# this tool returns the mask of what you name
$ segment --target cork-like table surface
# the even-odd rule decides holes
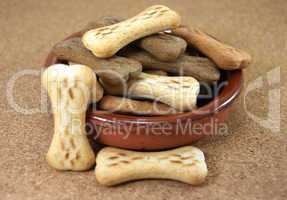
[[[48,148],[53,131],[53,117],[41,107],[40,69],[46,56],[53,44],[62,39],[69,34],[78,30],[88,22],[104,15],[131,16],[156,2],[152,1],[136,0],[107,0],[103,1],[91,0],[51,0],[47,1],[29,0],[0,0],[0,143],[0,199],[116,199],[120,200],[129,199],[238,199],[287,199],[287,135],[286,131],[287,105],[286,97],[287,37],[287,0],[240,0],[236,1],[222,0],[193,0],[157,1],[156,3],[167,5],[180,13],[187,24],[198,27],[224,41],[249,52],[253,57],[254,61],[248,69],[244,70],[245,86],[227,122],[229,135],[206,138],[193,144],[203,150],[207,158],[209,173],[207,180],[201,187],[195,187],[174,181],[160,180],[149,180],[133,182],[110,188],[98,185],[92,170],[88,172],[57,172],[48,166],[44,156]]]

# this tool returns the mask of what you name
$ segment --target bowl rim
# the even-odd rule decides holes
[[[243,83],[243,73],[241,69],[236,69],[238,70],[226,71],[228,84],[224,86],[221,92],[211,101],[205,105],[195,110],[181,113],[172,114],[157,116],[142,116],[128,115],[112,113],[104,111],[87,111],[87,119],[90,119],[94,121],[98,121],[108,123],[121,123],[138,124],[145,123],[160,123],[164,122],[175,123],[179,120],[183,120],[188,119],[197,120],[213,115],[230,106],[236,98],[240,93]],[[57,57],[50,51],[47,56],[45,60],[44,67],[46,68],[51,65],[57,63]],[[75,32],[61,41],[64,41],[73,37],[80,37],[82,32]]]

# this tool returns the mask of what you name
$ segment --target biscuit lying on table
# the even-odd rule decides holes
[[[179,111],[186,111],[196,109],[197,97],[199,93],[200,85],[198,81],[194,78],[185,76],[181,77],[175,76],[172,77],[164,76],[153,75],[142,72],[138,77],[130,80],[125,84],[116,86],[107,84],[101,82],[104,89],[107,94],[115,95],[128,96],[134,98],[146,98],[155,100],[166,104],[174,108]]]
[[[194,185],[198,185],[203,183],[208,172],[203,152],[198,148],[190,146],[186,146],[172,150],[159,152],[139,152],[117,149],[119,148],[106,147],[99,152],[96,159],[97,164],[95,170],[96,180],[103,185],[110,186],[133,180],[146,179],[171,179]]]
[[[105,58],[113,56],[120,49],[133,41],[146,36],[179,26],[181,22],[181,18],[176,12],[172,10],[167,7],[160,5],[156,5],[148,8],[134,17],[116,24],[88,31],[83,36],[82,40],[86,48],[92,51],[94,55],[101,58]]]

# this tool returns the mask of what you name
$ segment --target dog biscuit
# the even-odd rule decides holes
[[[107,26],[118,23],[123,20],[120,19],[122,18],[110,16],[104,16],[94,21],[89,22],[80,32],[82,36],[85,32],[86,32],[90,30],[98,28]]]
[[[187,45],[186,41],[184,39],[163,33],[159,33],[140,39],[138,42],[138,46],[145,50],[155,57],[156,58],[161,61],[168,62],[172,62],[176,61],[177,58],[185,52]]]
[[[154,75],[168,76],[168,73],[166,71],[160,70],[146,70],[142,72]]]
[[[159,152],[139,152],[117,149],[119,148],[107,147],[99,152],[96,159],[97,164],[95,170],[96,180],[103,185],[110,186],[133,180],[146,179],[168,179],[175,180],[194,185],[198,185],[203,183],[207,175],[208,171],[205,161],[204,153],[198,148],[191,146],[186,146],[171,150]]]
[[[180,16],[174,11],[164,6],[160,5],[156,5],[148,8],[136,16],[134,17],[116,24],[88,31],[83,35],[82,40],[85,47],[92,51],[97,57],[104,58],[110,57],[114,55],[120,49],[133,41],[146,36],[168,29],[174,28],[180,25],[181,21]]]
[[[192,77],[179,77],[173,76],[173,77],[153,75],[145,73],[141,73],[138,77],[130,80],[124,85],[118,85],[116,86],[105,84],[101,82],[104,89],[107,94],[128,96],[132,98],[143,98],[152,99],[161,102],[170,106],[174,108],[179,111],[186,111],[196,109],[197,97],[199,93],[200,85],[198,81]]]
[[[61,64],[56,64],[47,68],[42,75],[42,84],[47,91],[52,103],[52,110],[54,117],[54,134],[46,158],[49,165],[59,170],[67,170],[80,171],[89,169],[95,164],[95,156],[87,138],[85,127],[85,119],[87,106],[91,99],[91,90],[97,80],[93,71],[88,67],[81,65],[74,65],[70,66]]]
[[[131,59],[137,60],[143,65],[144,69],[153,69],[162,70],[176,75],[183,76],[191,76],[195,78],[199,81],[207,82],[211,82],[218,81],[220,77],[220,72],[214,63],[207,58],[186,55],[182,55],[174,62],[163,62],[158,60],[151,55],[147,52],[143,51],[134,51],[130,50],[125,52],[125,56]]]
[[[169,61],[174,61],[184,52],[185,52],[187,44],[185,40],[179,37],[174,36],[169,34],[161,33],[156,34],[150,35],[138,40],[136,43],[136,45],[150,53],[159,60],[168,62]],[[88,31],[94,29],[102,27],[107,26],[121,22],[123,19],[116,17],[109,16],[105,16],[95,21],[88,23],[84,29],[80,32],[83,34]]]
[[[125,114],[142,115],[161,115],[172,114],[176,113],[176,110],[164,104],[156,102],[144,101],[135,100],[127,98],[114,96],[107,95],[102,98],[99,104],[99,108],[103,110],[107,110],[112,112]]]
[[[198,29],[193,28],[189,28],[185,26],[182,26],[178,28],[171,31],[173,34],[178,36],[184,38],[188,43],[197,48],[204,54],[215,62],[219,68],[226,70],[231,70],[245,68],[251,63],[252,59],[250,55],[246,52],[240,49],[235,48],[223,43],[222,43]]]
[[[142,65],[138,61],[123,57],[115,56],[111,58],[105,59],[98,58],[95,56],[88,50],[84,47],[79,37],[75,37],[61,42],[54,46],[52,50],[53,54],[54,54],[60,59],[82,64],[91,67],[95,72],[101,79],[101,80],[115,85],[120,83],[126,80],[131,76],[137,76],[142,70]]]

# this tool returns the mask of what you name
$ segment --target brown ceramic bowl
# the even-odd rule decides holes
[[[101,111],[95,111],[89,110],[87,113],[87,124],[91,125],[94,137],[99,143],[111,146],[139,150],[157,150],[171,148],[179,146],[191,144],[193,142],[198,140],[203,137],[208,135],[225,134],[227,133],[227,128],[224,122],[228,115],[232,107],[233,102],[239,94],[243,80],[243,75],[241,70],[237,70],[233,71],[221,71],[221,79],[216,86],[221,88],[217,94],[208,99],[198,99],[199,107],[198,109],[193,111],[169,115],[148,117],[146,116],[135,116],[119,114],[109,113]],[[51,53],[47,57],[45,64],[45,67],[61,62]],[[65,39],[77,36],[80,34],[76,33]]]

